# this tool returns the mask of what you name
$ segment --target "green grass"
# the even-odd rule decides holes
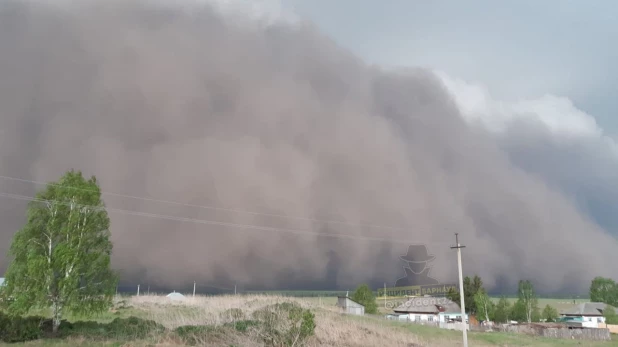
[[[603,347],[618,346],[618,338],[611,341],[589,341],[545,338],[541,337],[534,337],[522,334],[499,332],[479,332],[469,331],[468,336],[469,342],[476,342],[483,345],[496,346],[536,346],[543,347],[574,346]],[[410,332],[428,341],[446,341],[459,342],[462,338],[462,332],[408,323],[392,321],[388,321],[388,323]]]

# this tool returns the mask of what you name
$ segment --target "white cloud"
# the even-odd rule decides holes
[[[453,78],[441,71],[436,71],[437,74],[453,97],[464,118],[470,122],[479,122],[489,130],[496,133],[504,133],[513,122],[518,121],[536,122],[543,126],[554,135],[570,138],[591,137],[604,138],[603,129],[599,127],[594,117],[578,109],[570,99],[549,94],[535,99],[528,99],[509,102],[494,99],[486,87],[482,85],[470,83],[457,78]]]

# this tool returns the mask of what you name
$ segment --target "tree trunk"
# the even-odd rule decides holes
[[[57,334],[59,326],[60,326],[62,314],[62,307],[60,303],[56,300],[55,300],[52,305],[52,331],[54,335]]]

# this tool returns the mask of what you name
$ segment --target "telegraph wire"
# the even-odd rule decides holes
[[[279,228],[246,224],[223,222],[201,219],[181,217],[151,213],[134,211],[103,206],[105,207],[79,204],[74,204],[74,206],[88,208],[94,210],[101,210],[135,216],[154,218],[183,222],[189,222],[198,224],[222,226],[243,229],[287,233],[291,234],[316,236],[338,238],[343,238],[370,241],[375,241],[402,244],[403,243],[414,244],[418,242],[407,240],[396,240],[389,238],[383,238],[337,233],[324,233],[314,232],[307,230]],[[54,200],[47,200],[29,196],[23,195],[0,192],[0,196],[3,197],[36,202],[70,205],[70,202]],[[446,243],[439,243],[423,242],[426,244],[444,245]]]
[[[315,223],[336,224],[360,227],[367,227],[381,229],[386,229],[402,231],[408,231],[408,228],[380,225],[361,223],[355,223],[344,221],[328,220],[315,218],[294,216],[290,216],[279,214],[248,211],[212,206],[192,204],[166,200],[157,199],[117,193],[101,191],[102,195],[114,196],[152,202],[155,202],[180,206],[197,208],[229,212],[272,217],[301,220],[307,221]],[[4,179],[41,185],[49,185],[87,191],[92,191],[87,189],[70,186],[61,185],[56,183],[30,180],[7,176],[0,175],[0,179]]]

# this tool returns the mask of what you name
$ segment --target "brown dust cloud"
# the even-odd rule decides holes
[[[463,244],[464,274],[481,276],[488,287],[514,289],[519,279],[532,279],[540,291],[585,291],[594,275],[618,277],[618,241],[580,212],[561,192],[549,188],[542,180],[515,167],[488,134],[465,123],[450,95],[431,71],[413,67],[391,71],[367,64],[335,43],[308,22],[266,23],[219,13],[203,4],[165,6],[135,1],[32,2],[4,1],[0,6],[0,176],[0,272],[8,265],[6,254],[12,236],[25,222],[26,202],[5,194],[34,195],[42,182],[55,180],[70,168],[98,177],[109,209],[114,247],[113,264],[128,287],[139,283],[177,290],[191,285],[267,289],[352,289],[358,284],[391,285],[404,274],[399,258],[411,243],[424,243],[435,257],[431,275],[448,284],[457,280],[454,232],[458,232]]]

